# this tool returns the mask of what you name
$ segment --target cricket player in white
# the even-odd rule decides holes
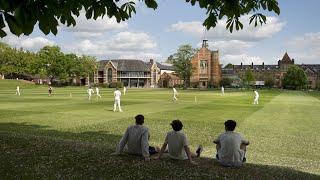
[[[16,94],[14,95],[20,95],[20,89],[18,85],[16,87]]]
[[[91,86],[90,86],[88,90],[87,89],[88,96],[88,100],[90,100],[92,95],[93,93],[94,95],[94,92]]]
[[[223,97],[225,95],[224,91],[224,87],[222,85],[221,89],[222,95]]]
[[[96,87],[96,93],[97,97],[100,97],[101,99],[101,95],[99,93],[99,89],[100,88]]]
[[[126,87],[124,85],[123,90],[123,94],[126,95]]]
[[[254,94],[255,92],[254,100],[253,104],[258,104],[259,94],[256,90],[253,90]]]
[[[121,92],[120,93],[119,88],[116,88],[116,91],[114,91],[114,107],[113,111],[115,112],[116,111],[116,107],[118,104],[119,112],[123,112],[122,111],[120,104],[120,100]]]
[[[178,96],[178,94],[177,90],[173,87],[173,97],[172,101],[177,101],[178,100],[176,96],[177,94]]]

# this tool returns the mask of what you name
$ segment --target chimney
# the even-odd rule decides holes
[[[241,61],[241,69],[243,69],[243,65]]]
[[[253,63],[252,61],[251,68],[253,71]]]
[[[280,66],[280,60],[278,60],[278,66]]]
[[[150,59],[150,63],[153,64],[154,60],[153,62],[153,59]]]
[[[207,42],[208,40],[207,39],[203,39],[202,46],[203,47],[208,47],[208,43]]]
[[[264,62],[262,62],[262,66],[264,67],[261,68],[265,69]]]

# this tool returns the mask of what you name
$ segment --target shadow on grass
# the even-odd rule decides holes
[[[117,143],[121,137],[116,135],[111,134],[105,131],[76,133],[53,130],[49,130],[50,127],[20,123],[0,123],[0,175],[1,179],[137,179],[227,179],[319,179],[320,176],[299,171],[290,168],[264,165],[252,164],[248,163],[239,168],[228,168],[220,166],[214,159],[208,158],[198,158],[194,159],[201,165],[197,166],[189,164],[188,161],[175,161],[165,158],[158,160],[153,160],[148,163],[144,162],[141,157],[124,154],[120,156],[111,156],[110,153],[114,152]]]

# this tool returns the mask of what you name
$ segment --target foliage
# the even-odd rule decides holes
[[[98,65],[97,61],[95,57],[86,55],[82,55],[78,60],[79,65],[77,66],[78,68],[75,74],[80,77],[85,77],[90,75],[99,68],[96,66]]]
[[[178,77],[184,80],[184,88],[188,87],[190,80],[191,75],[192,77],[193,67],[192,69],[191,59],[194,55],[196,51],[191,45],[182,45],[178,47],[177,53],[174,54],[173,67],[175,72]]]
[[[109,86],[109,84],[107,83],[102,83],[101,82],[100,87],[104,88],[108,88]]]
[[[0,48],[0,74],[13,78],[16,77],[22,78],[33,73],[33,69],[31,65],[35,60],[35,54],[28,51],[24,51],[23,49],[12,48],[4,43],[1,43]]]
[[[169,64],[173,64],[174,59],[173,55],[170,55],[165,62],[165,63]]]
[[[190,87],[194,88],[198,88],[199,86],[199,82],[191,82],[190,85]]]
[[[74,78],[86,77],[94,72],[98,68],[98,64],[96,62],[96,58],[92,56],[88,56],[84,55],[78,58],[75,54],[65,54],[61,52],[59,46],[46,46],[40,49],[36,54],[22,49],[11,48],[11,47],[1,42],[0,47],[0,74],[4,75],[8,78],[17,78],[15,77],[24,78],[33,78],[30,76],[38,75],[43,78],[44,77],[49,77],[52,84],[54,79],[59,80],[59,84],[67,84]]]
[[[222,86],[227,87],[231,85],[232,82],[230,78],[226,77],[224,77],[220,80],[219,85]]]
[[[65,82],[69,76],[70,62],[65,59],[65,55],[60,51],[60,47],[56,46],[45,46],[39,50],[38,54],[42,61],[42,65],[46,75],[50,78],[51,84],[55,78],[59,79],[64,82]]]
[[[251,86],[253,85],[255,81],[255,77],[251,69],[249,68],[250,69],[246,70],[243,80],[243,81],[247,86]]]
[[[283,79],[283,85],[285,88],[289,88],[293,89],[302,88],[307,84],[307,77],[303,70],[303,69],[299,68],[301,67],[295,66],[290,66],[288,70]]]
[[[233,64],[229,63],[223,68],[230,69],[234,68],[233,67]]]
[[[123,88],[123,82],[110,82],[109,84],[109,88],[114,88],[118,87],[119,88]]]
[[[272,77],[268,77],[265,81],[265,86],[269,88],[272,88],[275,84],[275,82],[273,78]]]
[[[84,8],[86,19],[95,19],[106,16],[109,18],[115,17],[118,23],[131,18],[133,13],[136,13],[136,4],[132,1],[125,1],[119,2],[119,0],[106,0],[102,1],[94,0],[72,0],[66,1],[46,0],[28,1],[24,0],[16,1],[11,1],[0,1],[0,7],[1,11],[0,18],[0,37],[6,36],[4,29],[8,26],[12,33],[19,36],[20,34],[28,35],[32,33],[35,25],[38,24],[41,31],[46,35],[50,33],[57,34],[58,30],[57,28],[59,24],[64,24],[68,26],[76,25],[75,17],[78,17]],[[277,0],[239,0],[235,1],[217,0],[213,1],[203,0],[185,0],[193,6],[195,6],[197,2],[200,8],[205,9],[208,16],[202,24],[208,29],[213,28],[217,25],[217,21],[225,17],[227,18],[226,27],[231,33],[235,27],[236,30],[243,29],[243,24],[241,23],[239,18],[250,13],[254,13],[250,19],[250,25],[253,21],[255,27],[256,25],[266,23],[266,16],[260,13],[263,10],[267,10],[275,13],[279,15],[280,11]],[[148,8],[156,9],[158,6],[156,0],[139,0],[144,2]]]

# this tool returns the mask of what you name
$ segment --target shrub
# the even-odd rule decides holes
[[[109,88],[117,88],[115,87],[122,88],[123,86],[123,82],[110,82],[109,84]]]
[[[100,87],[104,88],[108,88],[109,86],[109,84],[107,83],[102,83],[101,82]]]
[[[199,86],[199,82],[192,82],[191,84],[190,82],[190,86],[193,88],[198,88]]]

